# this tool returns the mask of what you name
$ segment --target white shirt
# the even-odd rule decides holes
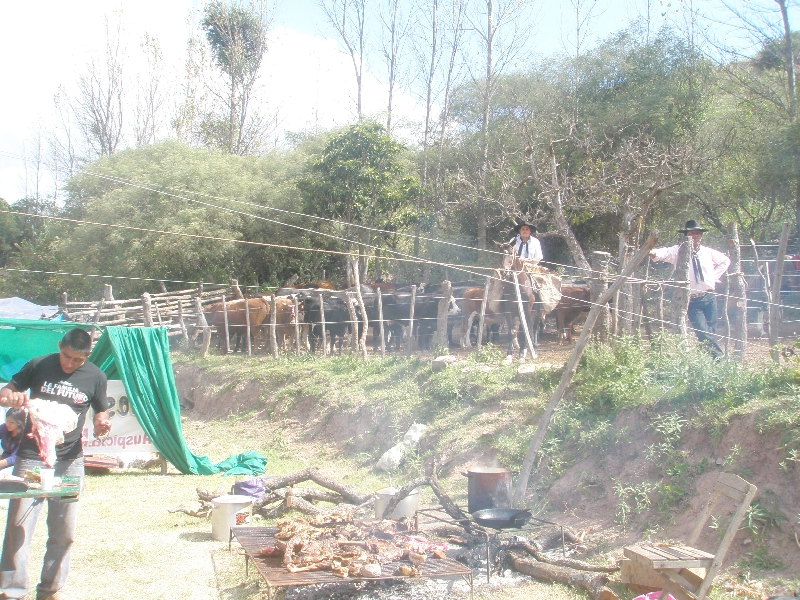
[[[693,262],[690,257],[689,266],[690,292],[705,292],[714,291],[715,285],[721,278],[730,265],[730,259],[723,253],[701,245],[696,252],[702,275],[701,282],[696,276]],[[680,245],[670,247],[658,248],[652,251],[653,258],[658,261],[668,262],[675,265],[677,262]]]
[[[518,257],[524,259],[529,259],[539,261],[543,259],[543,254],[539,240],[532,235],[528,239],[527,243],[522,242],[522,238],[518,235],[508,242],[514,245],[515,251]]]

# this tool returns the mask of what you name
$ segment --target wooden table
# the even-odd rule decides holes
[[[0,492],[0,499],[49,498],[62,498],[66,500],[77,501],[80,491],[80,477],[76,476],[60,476],[61,484],[54,486],[52,490],[48,491],[44,491],[40,489],[32,489],[22,492]]]

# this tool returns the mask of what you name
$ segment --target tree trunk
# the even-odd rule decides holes
[[[685,236],[680,246],[678,257],[673,279],[674,283],[674,292],[672,302],[672,316],[671,320],[676,333],[686,337],[688,333],[687,322],[687,314],[690,297],[689,269],[692,247],[692,240]]]
[[[534,561],[520,557],[510,552],[509,556],[514,569],[519,572],[544,581],[559,583],[584,589],[588,592],[592,600],[618,600],[618,596],[604,584],[609,580],[605,575],[581,571],[568,568]]]

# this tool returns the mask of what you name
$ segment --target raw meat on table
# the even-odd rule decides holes
[[[77,426],[77,414],[68,406],[52,401],[40,399],[31,399],[25,404],[32,424],[32,432],[28,435],[36,441],[40,457],[47,466],[52,468],[56,461],[56,445],[64,443],[64,433],[75,430]]]

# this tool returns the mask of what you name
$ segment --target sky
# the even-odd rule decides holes
[[[0,197],[11,203],[33,192],[32,160],[23,160],[35,152],[37,138],[45,136],[55,122],[54,97],[61,88],[72,94],[78,77],[92,56],[99,56],[105,43],[104,18],[120,18],[124,28],[123,40],[127,50],[125,69],[129,90],[144,65],[140,45],[145,33],[157,39],[163,51],[167,77],[179,77],[185,59],[186,47],[204,0],[124,0],[116,3],[105,0],[36,0],[4,4],[0,33],[0,90]],[[354,122],[354,78],[349,56],[345,55],[316,0],[281,0],[276,9],[274,25],[260,80],[261,112],[276,116],[278,143],[286,131],[300,131],[316,127],[325,128]],[[569,0],[527,0],[534,3],[527,54],[549,55],[561,51],[573,41],[566,32],[572,31]],[[587,45],[623,28],[650,3],[656,25],[664,20],[662,13],[674,13],[681,2],[700,2],[704,0],[596,0]],[[385,108],[387,93],[379,64],[371,63],[365,80],[364,103],[366,114],[378,114]],[[396,118],[405,123],[419,122],[424,114],[420,101],[411,92],[401,89],[396,100]],[[591,4],[593,0],[573,0]]]

